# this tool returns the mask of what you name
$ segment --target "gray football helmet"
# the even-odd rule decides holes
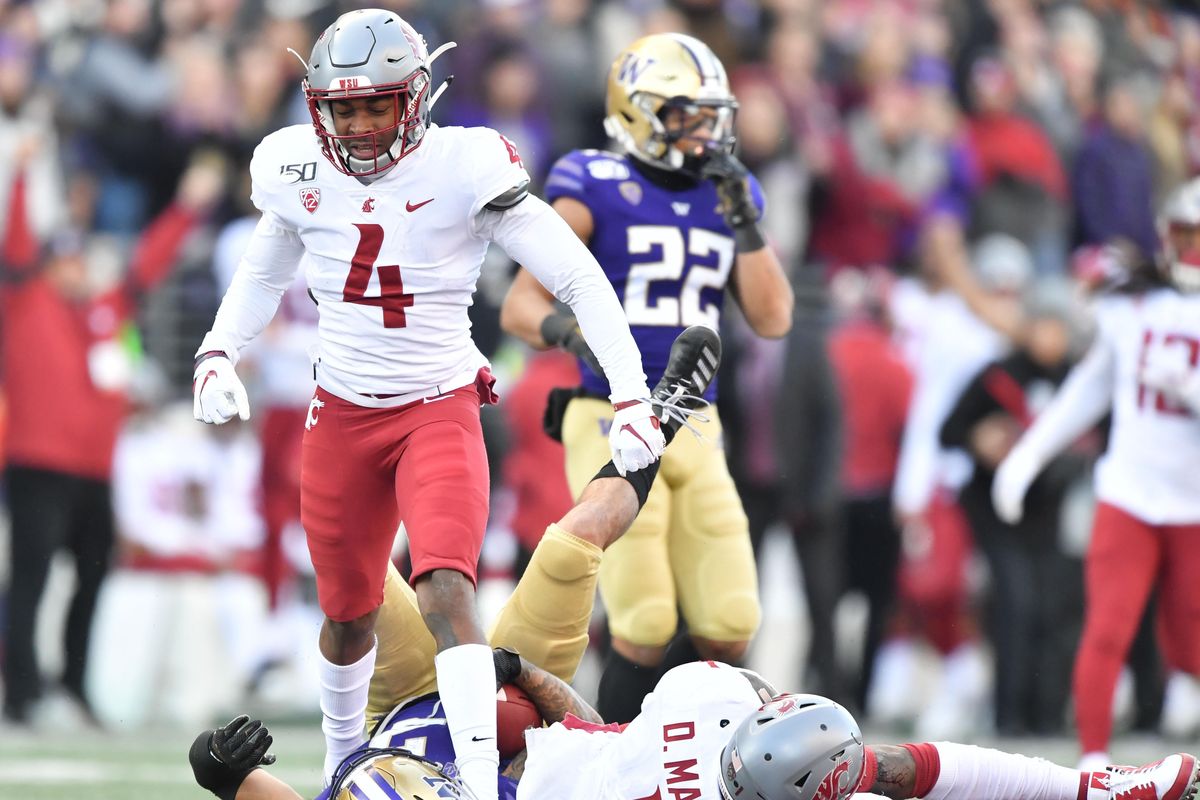
[[[767,703],[740,724],[721,754],[720,792],[725,800],[760,798],[764,800],[846,800],[854,791],[862,775],[865,762],[863,739],[856,721],[842,706],[822,696],[803,694],[785,694]]]
[[[423,37],[394,12],[380,9],[363,9],[344,14],[321,33],[306,64],[307,73],[302,85],[316,132],[321,141],[324,154],[339,171],[354,176],[372,175],[384,171],[418,147],[428,127],[431,108],[452,78],[447,80],[431,95],[431,65],[438,56],[455,45],[451,42],[439,47],[431,56]],[[385,95],[393,99],[395,124],[369,135],[338,135],[331,104],[333,100],[373,96]],[[351,144],[360,150],[364,140],[371,143],[371,154],[353,152]]]
[[[1200,178],[1194,178],[1175,189],[1165,202],[1158,218],[1159,234],[1162,246],[1161,266],[1165,279],[1182,292],[1200,292]]]

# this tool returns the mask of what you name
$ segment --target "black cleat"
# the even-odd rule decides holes
[[[661,379],[651,393],[651,403],[669,443],[680,427],[688,427],[698,434],[687,420],[693,416],[703,419],[698,410],[709,403],[702,397],[715,378],[721,357],[721,341],[717,332],[706,326],[694,325],[681,332],[672,345],[667,366]]]

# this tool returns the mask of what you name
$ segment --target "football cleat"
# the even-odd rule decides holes
[[[721,358],[721,341],[716,331],[706,326],[696,325],[683,330],[672,344],[667,365],[662,377],[651,393],[651,404],[669,442],[680,427],[686,427],[699,437],[701,432],[688,420],[707,422],[708,418],[698,410],[709,404],[702,396],[715,379]]]
[[[1146,766],[1138,767],[1109,766],[1109,800],[1194,800],[1197,793],[1197,760],[1195,756],[1184,753],[1176,753]]]

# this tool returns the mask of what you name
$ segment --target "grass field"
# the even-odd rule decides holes
[[[186,756],[195,732],[177,730],[147,731],[134,734],[111,734],[88,731],[55,735],[19,733],[0,729],[0,799],[11,800],[172,800],[212,798],[209,794],[194,784]],[[318,724],[302,726],[271,726],[276,745],[272,748],[280,761],[271,770],[309,798],[317,794],[324,744]]]
[[[176,730],[146,731],[133,734],[109,734],[93,732],[66,733],[55,736],[0,730],[0,799],[9,800],[199,800],[212,797],[193,783],[185,755],[195,732]],[[271,771],[294,786],[307,798],[316,795],[324,743],[316,722],[308,725],[271,725],[276,744],[273,748],[279,759]],[[1076,756],[1075,742],[1065,738],[980,741],[1011,751],[1042,756],[1071,766]],[[1125,763],[1144,763],[1180,749],[1180,745],[1145,736],[1133,736],[1121,738],[1114,748],[1114,757]],[[904,737],[868,731],[868,741],[884,742],[907,741]]]

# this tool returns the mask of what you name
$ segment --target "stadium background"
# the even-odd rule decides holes
[[[1069,328],[1074,354],[1087,336],[1087,291],[1123,265],[1150,258],[1155,245],[1153,211],[1166,193],[1200,168],[1200,20],[1187,3],[1023,0],[449,0],[379,3],[405,16],[432,44],[459,42],[434,71],[456,79],[433,115],[440,124],[491,125],[516,142],[536,182],[566,150],[602,146],[604,75],[615,52],[640,34],[677,29],[703,38],[725,62],[739,98],[740,155],[764,182],[769,206],[766,230],[799,291],[795,330],[784,342],[755,341],[732,312],[725,324],[730,458],[760,543],[765,620],[749,661],[781,684],[830,693],[858,710],[874,736],[946,736],[996,742],[992,694],[995,611],[1010,604],[946,497],[964,481],[961,461],[936,455],[939,420],[969,377],[1007,344],[934,286],[950,282],[924,237],[933,220],[951,220],[965,239],[974,276],[991,302],[1053,316]],[[0,255],[6,273],[79,257],[83,293],[94,299],[137,278],[137,303],[87,350],[86,379],[131,403],[112,474],[119,536],[94,623],[86,687],[101,730],[52,678],[62,669],[63,614],[73,586],[69,557],[57,556],[39,618],[38,656],[50,680],[45,697],[28,724],[0,723],[0,797],[194,796],[182,754],[193,731],[245,707],[287,725],[277,739],[287,777],[314,788],[320,752],[312,659],[317,616],[294,514],[294,438],[311,390],[306,363],[314,313],[299,288],[245,364],[254,417],[248,425],[213,431],[189,420],[191,362],[252,224],[246,163],[265,132],[308,119],[298,85],[304,69],[287,47],[307,56],[317,31],[355,4],[291,0],[11,0],[0,4]],[[543,467],[556,451],[535,437],[543,389],[572,379],[568,360],[532,354],[500,334],[496,314],[513,266],[494,252],[472,310],[477,342],[495,363],[506,402],[486,416],[495,504],[483,561],[485,615],[503,597],[534,538],[566,502],[564,485]],[[1072,651],[1078,630],[1078,574],[1090,510],[1086,476],[1095,441],[1074,453],[1046,555],[1065,570],[1049,589],[1065,611],[1032,647]],[[1166,676],[1147,646],[1118,694],[1123,731],[1113,755],[1132,764],[1176,748],[1157,733]],[[850,350],[895,362],[898,378],[865,386],[885,403],[867,453],[856,438],[865,409],[846,381],[863,379]],[[1070,763],[1076,756],[1064,703],[1033,739],[1002,728],[1004,746]],[[873,696],[860,685],[869,595],[887,610]],[[7,305],[0,321],[6,359],[45,357]],[[893,506],[864,533],[846,515],[890,497],[903,432],[911,440]],[[905,607],[930,596],[950,598],[950,616],[932,624]],[[1066,700],[1062,675],[1030,667],[1045,695]],[[867,592],[847,591],[846,563],[865,565]],[[8,548],[0,548],[0,617],[6,607]],[[48,360],[37,365],[48,381],[77,367]],[[595,656],[579,678],[586,695],[595,686]]]

